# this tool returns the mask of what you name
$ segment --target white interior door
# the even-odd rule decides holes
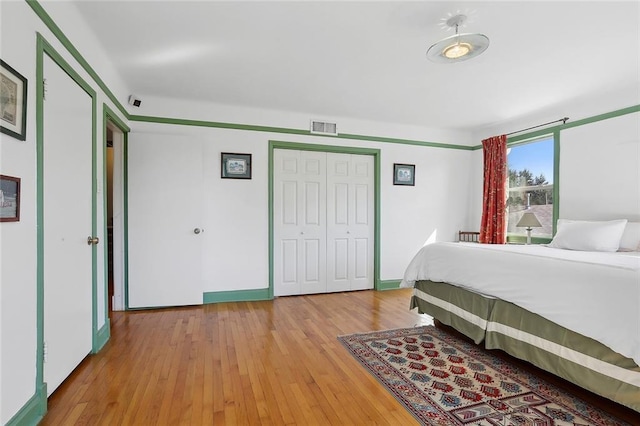
[[[327,153],[327,292],[369,289],[374,287],[373,273],[374,231],[374,156]]]
[[[45,348],[44,378],[49,395],[55,390],[92,349],[92,251],[96,246],[86,244],[92,228],[92,98],[53,61],[45,54],[44,59],[44,77],[46,81],[46,97],[44,102],[43,155],[43,181],[44,221],[43,225],[44,255],[44,338]]]
[[[203,148],[200,141],[182,136],[131,132],[128,145],[128,257],[129,261],[128,304],[131,308],[203,304],[202,269],[202,243],[206,230],[202,230]]]
[[[321,152],[286,150],[275,149],[274,154],[274,263],[274,296],[326,292],[326,154]]]

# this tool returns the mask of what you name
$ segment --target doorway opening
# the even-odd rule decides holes
[[[105,164],[106,184],[106,220],[107,228],[106,237],[107,257],[106,261],[108,286],[108,312],[126,310],[126,304],[124,286],[124,198],[124,132],[110,120],[107,120],[107,133],[105,154],[106,158]]]

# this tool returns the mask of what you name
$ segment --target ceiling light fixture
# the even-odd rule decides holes
[[[460,62],[470,59],[479,55],[487,49],[489,45],[489,40],[487,36],[477,33],[467,33],[459,34],[459,27],[466,21],[467,16],[463,14],[459,14],[449,18],[446,22],[446,25],[455,29],[456,34],[443,39],[432,45],[427,51],[427,57],[432,61],[442,63]]]

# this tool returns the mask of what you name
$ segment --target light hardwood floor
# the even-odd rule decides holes
[[[367,291],[277,298],[271,301],[211,304],[202,306],[143,311],[113,312],[111,322],[111,339],[100,353],[87,357],[83,362],[49,399],[49,410],[41,425],[372,425],[410,425],[418,423],[347,351],[337,340],[337,335],[430,324],[432,319],[408,310],[411,290],[404,289],[383,292]],[[640,414],[599,397],[500,352],[492,351],[634,425],[640,425]]]
[[[114,312],[111,319],[111,339],[100,353],[88,357],[49,399],[48,412],[41,425],[249,425],[376,424],[411,425],[417,422],[346,350],[337,339],[338,335],[426,324],[431,320],[409,310],[410,289],[383,292],[367,291],[277,298],[272,301],[212,304],[203,306],[146,311]]]

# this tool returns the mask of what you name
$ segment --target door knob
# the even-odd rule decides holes
[[[90,245],[96,245],[99,243],[99,239],[100,238],[96,237],[89,236],[87,239],[87,244]]]
[[[200,228],[195,228],[193,232],[195,233],[193,234],[197,234],[204,233],[205,230]]]

